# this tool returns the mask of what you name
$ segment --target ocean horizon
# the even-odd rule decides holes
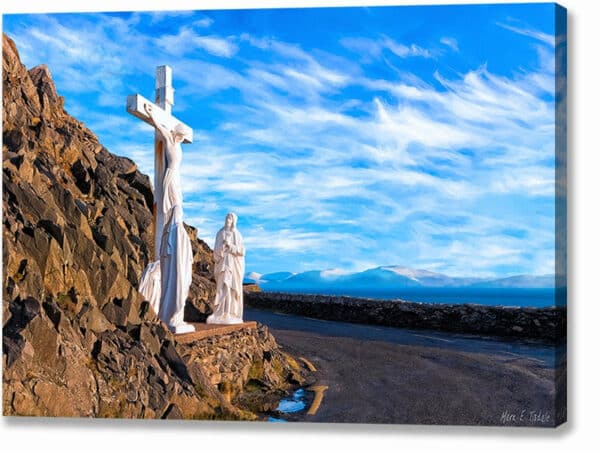
[[[421,287],[390,289],[354,288],[348,289],[330,288],[332,289],[316,288],[278,288],[267,285],[260,288],[265,292],[278,292],[335,296],[343,296],[390,300],[399,299],[410,302],[449,304],[477,304],[489,306],[506,306],[539,308],[557,306],[566,306],[566,288],[427,288]]]

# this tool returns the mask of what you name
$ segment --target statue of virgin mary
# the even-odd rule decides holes
[[[214,274],[217,286],[214,304],[214,312],[207,319],[208,324],[236,324],[243,323],[243,281],[245,264],[244,259],[245,251],[241,234],[236,228],[237,216],[231,212],[225,217],[225,225],[216,235],[214,250],[214,257],[215,261]]]

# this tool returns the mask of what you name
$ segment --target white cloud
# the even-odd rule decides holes
[[[360,54],[365,58],[377,58],[381,57],[382,47],[381,43],[375,40],[365,38],[347,37],[341,40],[340,43],[346,48]]]
[[[279,253],[296,253],[300,254],[305,253],[314,254],[318,256],[323,252],[327,252],[341,244],[345,244],[347,247],[356,245],[359,241],[354,237],[348,234],[340,233],[333,233],[323,234],[318,232],[304,231],[300,229],[281,229],[274,231],[259,228],[248,231],[244,234],[244,241],[246,246],[255,250],[273,250]]]
[[[201,48],[214,55],[229,58],[233,56],[237,51],[237,46],[233,43],[231,39],[225,39],[215,36],[197,36],[193,41],[197,46]]]
[[[502,23],[498,22],[497,25],[513,32],[526,36],[531,37],[542,42],[551,46],[555,46],[555,44],[558,44],[554,36],[549,34],[543,33],[537,30],[528,28],[517,27]]]
[[[454,51],[457,52],[459,51],[458,43],[456,39],[454,38],[446,37],[442,37],[439,42],[447,46]]]
[[[185,20],[193,15],[193,11],[187,10],[182,10],[180,11],[160,11],[142,12],[138,12],[134,13],[134,17],[137,24],[138,22],[146,20],[149,16],[151,24],[156,24],[164,21]]]
[[[136,30],[135,25],[137,20],[135,14],[131,19],[101,14],[87,14],[83,15],[37,15],[27,27],[22,29],[14,29],[14,39],[19,49],[28,49],[22,56],[25,64],[29,67],[43,63],[50,67],[59,92],[83,94],[90,93],[120,93],[126,96],[123,77],[135,73],[141,73],[141,68],[148,67],[153,68],[154,61],[148,49],[150,39]],[[124,55],[128,56],[125,61]]]
[[[538,166],[537,167],[521,168],[517,171],[513,172],[504,172],[499,178],[492,182],[491,190],[500,193],[513,193],[517,192],[526,193],[532,196],[538,195],[541,196],[555,196],[555,173],[553,168]]]
[[[348,37],[341,39],[340,44],[346,48],[361,55],[364,61],[368,61],[381,58],[386,50],[401,58],[415,57],[432,58],[434,54],[427,49],[415,44],[406,45],[398,42],[386,36],[377,39],[373,39],[360,37]]]
[[[205,17],[194,22],[192,25],[203,28],[208,28],[214,23],[213,19],[209,18],[210,17]]]
[[[346,85],[350,81],[348,70],[351,74],[354,70],[352,64],[345,60],[340,62],[339,58],[321,52],[318,58],[296,45],[283,42],[270,38],[258,38],[248,34],[242,34],[240,39],[254,47],[268,53],[271,57],[276,56],[284,59],[285,63],[274,63],[268,66],[268,71],[260,67],[261,63],[255,62],[255,66],[250,68],[250,72],[258,79],[262,80],[279,88],[284,88],[283,80],[287,79],[286,87],[299,92],[298,82],[309,91],[307,98],[312,94],[335,90]],[[346,73],[335,68],[341,63],[345,65]]]
[[[156,44],[170,54],[178,56],[186,55],[196,49],[202,49],[208,53],[219,57],[230,58],[236,54],[238,50],[233,37],[228,37],[224,38],[216,35],[199,35],[190,27],[183,26],[176,35],[165,34],[156,38]]]
[[[409,45],[411,46],[406,46],[391,39],[386,37],[383,41],[383,46],[388,49],[393,53],[398,56],[403,58],[410,57],[418,57],[431,58],[432,56],[430,51],[414,44]]]

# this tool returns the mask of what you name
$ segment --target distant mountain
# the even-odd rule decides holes
[[[269,291],[291,291],[310,292],[321,291],[334,292],[365,291],[375,288],[379,291],[388,291],[405,288],[552,288],[554,284],[554,276],[550,275],[537,276],[525,275],[512,276],[499,279],[490,279],[463,277],[451,277],[443,274],[420,269],[414,269],[402,266],[382,266],[355,273],[348,273],[335,269],[319,271],[314,270],[296,274],[288,272],[279,272],[262,275],[254,272],[246,274],[246,280],[257,284],[263,289]]]
[[[265,274],[260,277],[261,280],[266,282],[273,281],[279,281],[284,280],[291,277],[296,275],[290,272],[278,272],[276,273]]]
[[[244,284],[258,284],[259,281],[261,285],[268,282],[276,282],[285,280],[295,274],[288,272],[280,272],[268,274],[263,275],[255,272],[250,272],[245,275],[244,280]]]
[[[489,280],[473,284],[472,287],[483,287],[506,288],[551,288],[555,286],[555,275],[549,275],[536,276],[526,275],[518,275],[505,278],[493,280]]]

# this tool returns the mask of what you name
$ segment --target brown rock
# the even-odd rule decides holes
[[[108,330],[112,331],[116,328],[114,324],[108,321],[108,320],[100,310],[95,306],[91,306],[80,319],[80,325],[82,325],[96,333],[100,333]]]

